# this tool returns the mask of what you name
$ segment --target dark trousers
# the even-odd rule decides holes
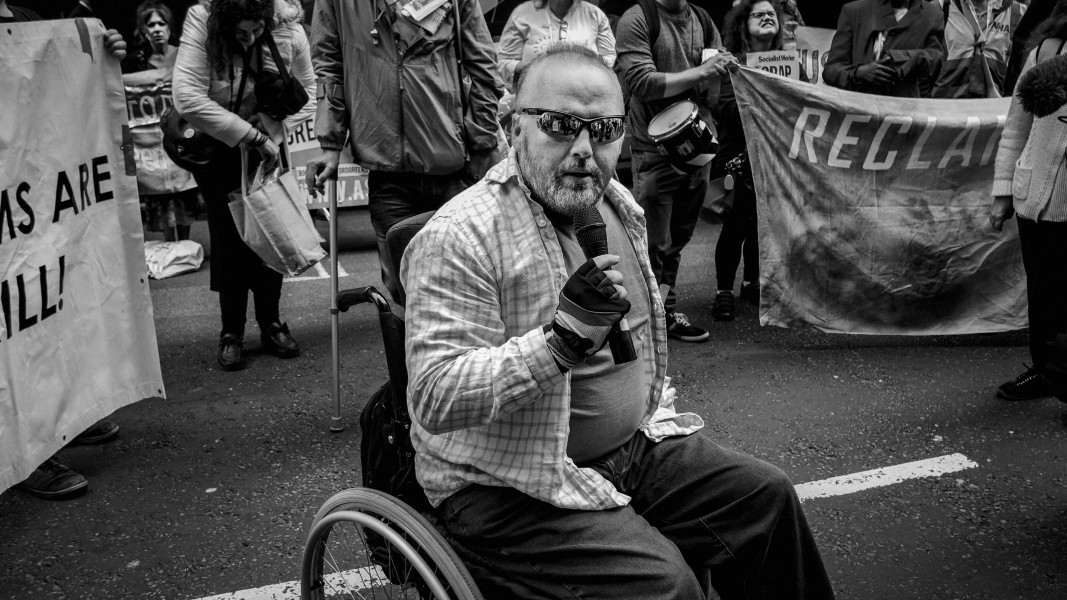
[[[666,311],[669,315],[675,311],[677,300],[675,289],[682,251],[693,235],[708,188],[710,167],[706,166],[694,173],[684,174],[677,171],[658,153],[633,151],[632,160],[635,199],[645,212],[649,256],[652,269],[658,284],[671,286],[664,302]]]
[[[279,307],[283,278],[281,274],[264,265],[263,261],[241,239],[229,208],[230,193],[240,189],[241,164],[239,149],[230,149],[217,159],[207,168],[193,174],[205,202],[211,247],[210,264],[210,288],[219,293],[223,333],[243,335],[246,319],[248,296],[250,290],[254,297],[256,319],[262,329],[279,320]],[[259,156],[254,152],[249,156],[251,169],[255,169]]]
[[[1051,350],[1050,344],[1058,334],[1067,333],[1067,263],[1067,223],[1034,221],[1019,216],[1018,223],[1023,262],[1027,283],[1030,352],[1034,366],[1040,368],[1049,361]]]
[[[744,258],[743,281],[757,281],[759,277],[759,258],[756,201],[755,193],[745,183],[738,181],[734,193],[734,202],[732,210],[723,217],[722,228],[715,249],[715,265],[718,290],[732,290],[738,265]]]
[[[699,434],[652,442],[639,432],[628,443],[589,465],[633,499],[628,506],[611,510],[583,511],[561,509],[507,487],[469,486],[445,500],[438,509],[441,524],[487,598],[545,598],[695,600],[704,597],[696,572],[710,571],[712,583],[722,599],[821,599],[834,597],[831,585],[791,481],[781,470],[750,456],[721,447]]]
[[[382,280],[395,302],[400,303],[399,264],[393,265],[386,242],[386,234],[393,225],[409,217],[430,211],[435,211],[451,198],[463,191],[471,184],[464,169],[451,174],[438,175],[377,171],[371,171],[368,176],[369,207],[372,225],[376,233]]]

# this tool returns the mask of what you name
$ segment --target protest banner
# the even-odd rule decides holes
[[[159,126],[160,117],[165,109],[172,104],[171,95],[172,69],[154,69],[123,75],[130,132],[137,166],[137,181],[140,194],[146,196],[176,193],[197,187],[192,174],[174,164],[166,154],[162,145],[162,132]]]
[[[133,156],[129,148],[127,112],[118,62],[103,50],[104,29],[100,21],[78,19],[5,25],[0,44],[0,220],[0,368],[4,385],[0,387],[0,491],[19,482],[82,431],[119,408],[145,398],[164,396],[146,268]]]
[[[828,332],[907,335],[964,334],[1016,330],[1026,326],[1026,289],[1015,220],[1008,221],[1003,232],[993,231],[988,220],[994,160],[1009,101],[1005,99],[954,101],[892,98],[855,93],[772,76],[744,67],[733,79],[744,126],[758,199],[762,296],[760,311],[761,323],[786,327],[811,327]]]
[[[309,208],[328,208],[329,204],[324,194],[319,194],[313,199],[309,193],[305,182],[306,164],[321,152],[314,130],[314,117],[310,117],[289,131],[287,142],[291,163],[295,171],[299,186]],[[350,151],[347,147],[342,151],[338,171],[338,207],[366,206],[369,202],[367,183],[368,171],[354,162]]]
[[[794,50],[779,50],[781,51],[758,52],[749,52],[745,57],[747,66],[759,69],[777,75],[794,79],[801,79],[801,72],[798,51]]]
[[[835,30],[822,28],[808,27],[796,27],[796,44],[803,72],[809,82],[826,85],[822,80],[822,71],[827,59]]]

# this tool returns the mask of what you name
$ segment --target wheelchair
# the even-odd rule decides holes
[[[479,600],[483,598],[462,561],[432,522],[433,514],[423,514],[398,498],[377,489],[362,487],[340,491],[326,501],[314,517],[303,553],[300,576],[301,598],[305,600],[323,600],[337,598],[416,598],[424,600]],[[391,399],[395,410],[405,407],[407,375],[404,359],[404,321],[392,312],[388,301],[373,286],[338,292],[337,307],[343,313],[356,304],[371,303],[378,309],[390,382]],[[389,230],[387,240],[390,256],[397,267],[408,243],[433,213],[425,213],[402,221]],[[406,430],[395,435],[408,435]]]

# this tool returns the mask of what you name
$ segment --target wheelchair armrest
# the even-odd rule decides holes
[[[343,290],[338,293],[336,301],[338,310],[345,313],[352,306],[363,303],[371,303],[375,305],[380,313],[390,313],[391,311],[388,302],[376,288],[372,286],[367,286],[362,288]]]

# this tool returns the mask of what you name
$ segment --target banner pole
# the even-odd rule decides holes
[[[332,337],[331,343],[332,355],[332,389],[334,413],[331,421],[330,432],[337,433],[344,431],[344,426],[341,419],[339,364],[339,311],[337,303],[338,289],[338,259],[337,238],[338,220],[337,199],[338,189],[336,176],[326,182],[329,207],[329,241],[331,266],[330,271],[330,306]]]

